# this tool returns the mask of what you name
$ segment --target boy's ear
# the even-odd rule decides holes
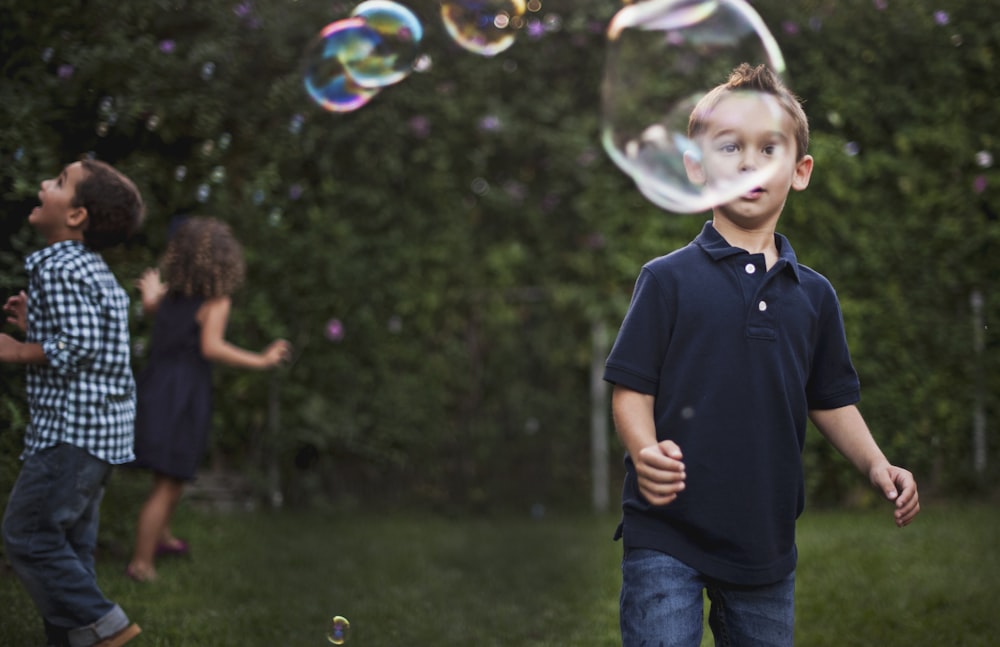
[[[814,164],[814,158],[810,155],[806,155],[797,162],[793,175],[791,188],[797,191],[801,191],[808,187]]]
[[[683,154],[683,162],[688,179],[692,184],[700,186],[706,184],[706,179],[703,167],[695,153],[687,149]]]
[[[89,221],[89,215],[86,207],[81,206],[72,208],[67,214],[66,219],[67,226],[72,229],[85,229]]]

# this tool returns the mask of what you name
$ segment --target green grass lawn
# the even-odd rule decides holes
[[[338,614],[351,620],[348,647],[459,646],[610,646],[619,644],[617,613],[620,546],[610,540],[616,517],[547,515],[543,517],[455,518],[399,513],[383,516],[351,512],[269,512],[210,513],[182,504],[174,529],[192,542],[192,558],[160,561],[161,580],[152,584],[136,584],[123,576],[124,555],[103,554],[99,562],[99,583],[144,629],[137,646],[318,647],[325,644],[329,620]],[[996,646],[1000,630],[996,604],[1000,588],[1000,514],[994,504],[928,506],[914,525],[901,531],[893,526],[889,512],[807,512],[799,524],[797,645],[809,646]],[[0,646],[25,647],[42,644],[41,622],[28,598],[8,568],[0,567]],[[702,645],[713,644],[708,632]]]

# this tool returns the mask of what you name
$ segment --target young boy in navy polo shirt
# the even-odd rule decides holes
[[[48,245],[28,256],[29,289],[9,298],[4,306],[9,321],[27,334],[24,342],[0,333],[0,361],[26,364],[30,423],[25,435],[22,467],[9,498],[1,527],[7,557],[43,617],[48,646],[119,647],[141,633],[119,606],[105,597],[97,586],[94,557],[97,540],[100,503],[112,465],[133,461],[135,385],[131,368],[128,324],[129,298],[97,251],[122,242],[140,226],[144,211],[141,195],[130,180],[104,162],[88,160],[67,165],[58,177],[41,182],[40,202],[27,219]]]
[[[718,645],[792,645],[794,620],[795,524],[805,502],[801,458],[808,419],[893,505],[896,525],[905,527],[919,511],[917,486],[911,473],[887,462],[858,411],[859,383],[849,355],[838,300],[830,282],[798,261],[787,239],[774,231],[789,191],[806,189],[814,163],[808,151],[808,121],[798,100],[767,67],[743,64],[696,106],[689,122],[689,138],[702,143],[702,158],[685,160],[692,182],[709,184],[746,174],[761,184],[713,210],[713,218],[690,245],[647,263],[637,279],[631,303],[606,364],[605,379],[614,384],[612,404],[616,430],[627,451],[622,523],[616,535],[624,544],[620,623],[624,647],[643,645],[698,647],[702,632],[703,590],[710,598],[709,624]]]

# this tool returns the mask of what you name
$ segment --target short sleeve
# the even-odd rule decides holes
[[[604,380],[646,394],[653,395],[657,393],[662,364],[673,326],[674,310],[671,306],[669,296],[662,287],[656,275],[646,266],[637,278],[630,305],[605,365]]]

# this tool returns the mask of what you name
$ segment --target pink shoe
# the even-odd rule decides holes
[[[155,550],[155,554],[157,557],[164,556],[176,556],[180,557],[189,555],[189,547],[188,543],[182,540],[176,540],[176,543],[172,544],[164,543],[158,543]]]

